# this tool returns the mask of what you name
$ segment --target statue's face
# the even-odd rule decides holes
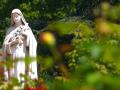
[[[15,23],[16,24],[20,22],[21,22],[21,16],[19,14],[15,13],[12,14],[13,20]]]

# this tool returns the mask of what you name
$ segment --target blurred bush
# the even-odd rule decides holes
[[[120,88],[120,67],[120,54],[120,43],[119,38],[120,33],[119,26],[120,28],[119,21],[119,17],[120,17],[118,13],[120,9],[119,10],[119,5],[115,6],[111,6],[110,4],[105,2],[106,3],[101,4],[100,8],[94,10],[94,14],[96,18],[92,21],[85,20],[67,21],[62,21],[53,23],[49,25],[42,31],[46,31],[53,32],[53,34],[57,34],[57,36],[63,37],[66,35],[73,35],[73,39],[68,39],[70,41],[67,45],[67,46],[62,47],[57,47],[61,45],[61,44],[62,43],[57,42],[57,45],[51,48],[49,48],[52,54],[49,55],[53,58],[48,60],[52,60],[48,63],[45,59],[46,58],[44,55],[39,63],[42,62],[46,63],[50,68],[45,69],[41,71],[40,76],[45,79],[48,86],[49,90],[97,90],[107,90],[105,89],[114,90],[119,90]],[[61,48],[62,48],[62,52],[68,48],[73,48],[66,52],[62,53],[60,52]],[[62,45],[65,44],[66,46],[67,39],[65,41]],[[45,68],[46,67],[41,64],[41,68]],[[55,37],[59,42],[60,38],[56,37]],[[61,39],[64,41],[64,38]],[[58,73],[62,73],[63,74],[58,74]]]

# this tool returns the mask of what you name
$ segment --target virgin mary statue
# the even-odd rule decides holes
[[[37,43],[34,35],[31,29],[25,19],[22,13],[19,9],[13,9],[11,13],[11,25],[8,29],[6,33],[6,34],[3,44],[4,51],[6,52],[6,58],[9,58],[5,60],[11,60],[13,62],[11,66],[12,67],[6,68],[5,69],[5,78],[9,80],[9,78],[14,77],[18,78],[18,80],[24,80],[23,76],[22,78],[21,75],[21,74],[25,75],[27,71],[30,78],[32,79],[36,79],[38,78],[37,73],[37,66],[36,55],[36,51]],[[30,60],[28,61],[24,61],[26,60],[28,60],[24,58],[29,57],[30,57]],[[28,64],[24,63],[26,62],[31,62]],[[25,68],[28,67],[27,69]]]

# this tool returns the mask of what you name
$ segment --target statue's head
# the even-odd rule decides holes
[[[27,25],[28,24],[25,19],[22,13],[19,9],[13,9],[11,13],[11,25],[14,26],[16,24],[14,23],[20,22],[24,25]]]

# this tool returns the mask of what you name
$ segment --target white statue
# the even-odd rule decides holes
[[[37,43],[32,31],[28,25],[28,24],[25,19],[22,13],[19,9],[14,9],[13,11],[12,9],[11,16],[11,26],[7,31],[4,41],[3,46],[4,50],[7,54],[8,55],[12,57],[12,60],[16,63],[13,63],[13,67],[8,70],[6,68],[5,73],[5,78],[10,79],[8,78],[14,77],[18,78],[19,81],[24,80],[24,78],[22,78],[21,79],[20,74],[25,74],[26,70],[25,61],[25,57],[27,56],[31,57],[32,62],[29,64],[28,69],[29,67],[28,73],[31,79],[36,79],[38,78],[37,73],[37,62],[35,56],[36,58],[36,53]]]

